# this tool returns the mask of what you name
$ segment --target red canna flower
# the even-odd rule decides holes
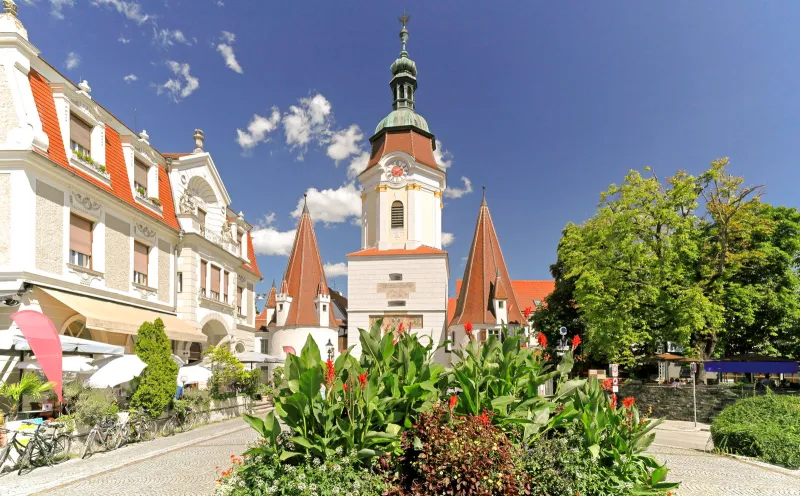
[[[326,363],[326,381],[329,389],[332,385],[335,378],[335,370],[333,362],[329,359]]]
[[[398,333],[401,334],[405,331],[404,323],[402,322],[401,321],[397,329]]]
[[[395,345],[396,345],[397,341],[398,341],[397,338],[395,338],[392,340],[392,344]]]
[[[528,347],[527,343],[523,343],[521,346],[522,349],[523,347],[523,349]]]
[[[552,356],[548,353],[549,354],[545,354],[543,358],[544,358],[545,361],[549,361],[551,357]]]
[[[490,425],[490,419],[485,411],[479,417],[478,415],[478,420],[486,426]]]
[[[623,400],[623,406],[626,408],[631,408],[635,403],[635,398],[633,397],[628,397],[624,399]]]
[[[471,322],[468,322],[464,324],[464,330],[467,335],[471,340],[473,336],[472,334],[473,330],[473,326]]]
[[[610,378],[608,378],[603,381],[602,388],[606,391],[611,391],[612,389],[613,384],[613,380]]]
[[[526,319],[529,319],[530,316],[533,310],[532,311],[532,307],[529,306],[524,309],[523,314]]]
[[[617,406],[617,397],[616,393],[612,393],[611,398],[611,406],[612,408],[616,408]]]
[[[349,387],[345,382],[342,386],[343,390],[346,392],[348,391]]]
[[[458,401],[458,397],[454,395],[450,397],[449,402],[449,409],[452,411],[456,406]]]
[[[572,341],[572,351],[576,351],[574,350],[581,344],[581,340],[580,336],[576,334],[573,338]]]
[[[546,348],[547,346],[547,338],[542,332],[538,332],[537,339],[538,343],[541,348]]]
[[[358,379],[360,384],[362,388],[365,388],[367,384],[367,374],[365,373],[361,373],[363,374],[359,374]]]

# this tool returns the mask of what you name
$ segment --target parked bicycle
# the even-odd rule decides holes
[[[198,417],[191,407],[185,407],[187,408],[173,410],[172,412],[165,422],[161,430],[161,434],[165,436],[173,435],[176,431],[180,432],[184,432],[194,427],[198,422]]]
[[[11,459],[13,463],[11,467],[12,471],[18,468],[19,463],[27,448],[27,444],[32,436],[32,432],[23,432],[1,428],[0,431],[6,434],[7,440],[7,445],[0,450],[0,473],[2,473],[2,469],[7,459]],[[11,453],[15,453],[14,457]]]
[[[92,427],[86,439],[81,458],[85,458],[100,450],[109,451],[117,448],[122,443],[122,431],[116,417],[106,417]]]
[[[138,442],[151,440],[155,436],[157,428],[154,419],[153,421],[145,411],[132,411],[119,415],[119,439],[116,447],[132,442]]]
[[[55,422],[44,422],[36,425],[35,429],[18,464],[19,469],[17,474],[21,474],[26,467],[31,468],[44,465],[52,465],[61,461],[66,460],[69,456],[71,445],[71,436],[64,431],[65,424]],[[32,422],[24,422],[30,424],[35,424]]]

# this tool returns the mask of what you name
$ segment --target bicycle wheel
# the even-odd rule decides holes
[[[64,433],[58,435],[53,441],[51,449],[51,458],[54,463],[56,463],[67,460],[69,458],[72,438],[69,434]]]
[[[143,419],[139,424],[137,428],[141,441],[147,441],[151,440],[155,437],[157,428],[155,421],[151,419]]]
[[[9,456],[12,448],[14,445],[14,441],[10,442],[4,447],[0,451],[0,473],[2,473],[2,468]]]
[[[169,436],[174,434],[176,429],[176,418],[173,416],[167,419],[161,430],[162,436]]]
[[[131,438],[131,429],[129,424],[119,425],[115,430],[114,437],[115,440],[114,445],[114,449],[120,448],[123,444],[127,444]]]
[[[98,450],[103,444],[96,429],[92,429],[87,437],[84,447],[81,454],[81,458],[85,458],[89,456]]]

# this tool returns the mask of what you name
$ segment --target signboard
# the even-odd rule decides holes
[[[613,377],[612,380],[612,392],[616,393],[619,392],[619,378],[617,377]]]
[[[610,364],[610,369],[612,378],[613,377],[618,377],[619,373],[618,375],[619,370],[618,368],[618,364]]]
[[[691,365],[690,364],[692,374],[696,374],[697,372],[697,364],[694,362],[692,362]]]

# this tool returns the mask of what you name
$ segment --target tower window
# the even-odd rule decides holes
[[[402,281],[403,279],[403,275],[400,273],[390,273],[389,276],[390,280],[393,281]]]
[[[391,300],[393,301],[388,301],[388,306],[391,307],[402,307],[406,306],[406,301],[402,300]]]
[[[391,208],[391,228],[404,228],[404,216],[403,203],[400,201],[393,201]]]

